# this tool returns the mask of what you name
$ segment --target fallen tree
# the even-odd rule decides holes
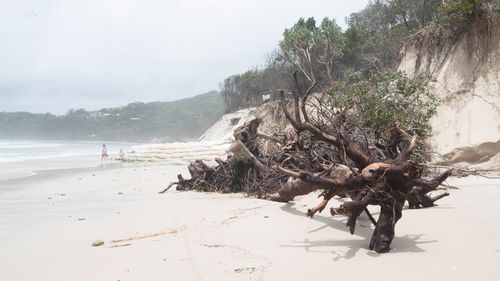
[[[334,87],[336,96],[326,102],[316,97],[316,102],[311,102],[312,83],[302,95],[295,74],[296,88],[292,93],[292,103],[286,100],[284,91],[280,92],[280,104],[284,115],[294,129],[285,134],[268,135],[258,131],[261,120],[254,119],[234,131],[235,140],[230,149],[231,153],[227,160],[216,159],[218,166],[210,167],[198,160],[189,165],[190,179],[184,179],[180,174],[177,182],[173,182],[162,192],[177,184],[177,190],[193,190],[219,192],[243,192],[256,197],[282,202],[287,202],[299,196],[321,189],[322,202],[307,211],[307,215],[311,217],[325,208],[329,200],[335,196],[352,198],[337,208],[330,208],[331,215],[348,215],[347,225],[351,234],[355,231],[356,221],[361,212],[366,212],[375,225],[369,248],[380,253],[389,251],[394,235],[395,223],[401,218],[404,204],[408,200],[410,208],[431,207],[439,199],[449,194],[445,192],[435,197],[429,196],[452,172],[447,171],[430,180],[421,179],[423,168],[422,163],[426,157],[426,148],[419,140],[419,135],[426,136],[426,126],[435,104],[422,86],[399,74],[390,74],[384,77],[377,77],[370,83],[341,88],[347,98],[340,95],[339,87]],[[262,138],[272,142],[277,149],[263,153],[259,143]],[[380,214],[376,221],[367,210],[368,205],[380,205]],[[398,111],[402,105],[407,106],[403,115]],[[349,96],[350,91],[355,92],[355,96]]]

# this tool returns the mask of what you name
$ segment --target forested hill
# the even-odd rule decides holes
[[[207,129],[221,117],[224,112],[224,103],[220,94],[215,91],[189,98],[171,102],[132,103],[122,107],[101,109],[97,111],[87,111],[83,109],[69,110],[66,114],[58,116],[49,113],[45,114],[36,114],[25,112],[0,112],[0,139],[41,139],[74,140],[111,140],[144,142],[155,141],[182,141],[196,139]]]

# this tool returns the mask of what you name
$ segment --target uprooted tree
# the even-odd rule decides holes
[[[410,208],[431,207],[437,200],[449,194],[445,192],[435,197],[429,196],[452,172],[447,171],[429,180],[421,179],[424,169],[422,163],[428,159],[428,147],[418,139],[426,138],[429,131],[428,121],[435,111],[436,100],[422,83],[395,72],[373,75],[369,80],[361,80],[348,84],[334,84],[326,94],[321,95],[311,94],[314,87],[312,83],[301,95],[298,80],[295,73],[296,89],[291,92],[292,100],[287,100],[284,91],[279,92],[282,112],[291,125],[290,130],[269,135],[258,131],[261,120],[254,119],[234,131],[235,140],[230,149],[231,154],[227,160],[216,159],[217,166],[211,167],[198,160],[189,165],[190,179],[184,179],[180,174],[177,181],[170,184],[163,192],[175,184],[178,190],[192,190],[226,192],[244,192],[257,197],[283,202],[293,200],[295,196],[304,195],[320,189],[323,199],[318,205],[308,210],[307,215],[311,217],[325,208],[329,200],[335,196],[352,198],[337,208],[330,208],[331,215],[348,215],[347,225],[351,234],[355,231],[356,221],[361,212],[366,212],[375,225],[369,248],[380,253],[388,251],[395,234],[395,224],[402,216],[403,206],[407,200]],[[368,205],[380,205],[380,214],[376,222],[367,209]],[[262,140],[272,144],[263,149]]]

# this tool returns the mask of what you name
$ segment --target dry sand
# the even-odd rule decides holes
[[[380,255],[367,249],[373,227],[365,216],[360,218],[354,236],[347,233],[344,217],[331,217],[325,212],[309,220],[304,214],[307,207],[319,202],[314,194],[299,198],[293,203],[284,204],[254,199],[245,199],[240,195],[228,195],[170,191],[163,195],[156,194],[179,172],[187,172],[181,167],[148,166],[131,166],[119,169],[93,170],[59,174],[0,183],[0,280],[123,280],[317,280],[330,279],[363,280],[499,280],[500,260],[500,181],[475,177],[451,179],[447,182],[461,188],[440,201],[439,207],[417,210],[405,210],[402,219],[397,225],[391,252]],[[105,241],[103,246],[93,247],[92,243],[97,240]],[[338,201],[332,200],[329,206],[338,205]]]

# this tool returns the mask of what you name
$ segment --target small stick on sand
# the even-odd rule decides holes
[[[111,240],[111,243],[119,243],[126,242],[130,241],[143,239],[153,237],[155,237],[168,234],[175,234],[184,229],[185,228],[183,228],[179,230],[173,229],[167,229],[159,232],[148,234],[135,236],[128,238],[115,240]]]

